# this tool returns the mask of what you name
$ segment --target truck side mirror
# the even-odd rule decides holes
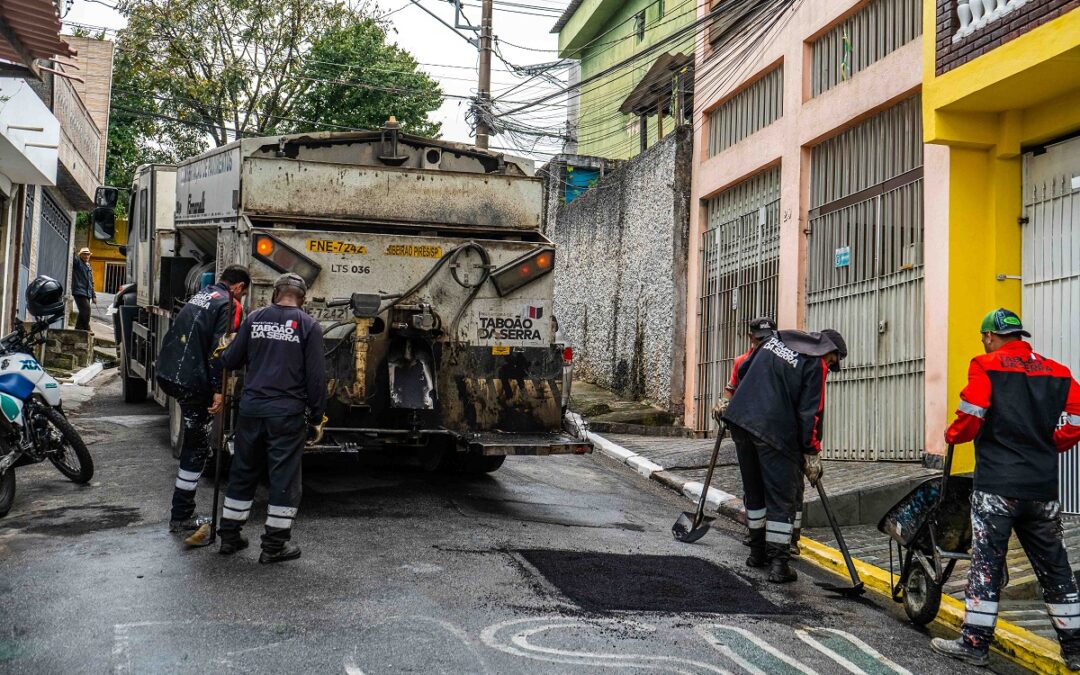
[[[91,222],[93,229],[93,235],[95,239],[105,241],[111,241],[115,234],[115,221],[114,208],[106,206],[97,206],[91,213]]]
[[[118,188],[107,186],[99,186],[95,191],[94,199],[95,207],[91,214],[91,221],[93,228],[93,235],[96,240],[110,241],[115,235],[115,220],[114,211],[118,201],[119,192]]]

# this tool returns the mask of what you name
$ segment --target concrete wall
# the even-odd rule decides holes
[[[575,350],[576,376],[634,398],[648,400],[681,418],[683,407],[687,248],[688,244],[691,136],[689,127],[683,127],[609,175],[570,204],[561,204],[560,170],[550,170],[546,232],[557,245],[555,310],[563,336]]]

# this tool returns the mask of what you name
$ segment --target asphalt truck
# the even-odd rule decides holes
[[[591,452],[587,436],[567,414],[573,350],[560,343],[553,308],[554,245],[540,232],[542,187],[529,161],[465,145],[404,134],[392,120],[378,132],[316,133],[239,140],[176,164],[139,166],[131,187],[126,252],[130,284],[116,295],[114,318],[124,399],[133,403],[150,398],[168,407],[174,454],[182,444],[179,406],[155,385],[155,360],[171,320],[184,301],[231,263],[249,267],[253,286],[245,301],[248,312],[270,302],[273,281],[283,272],[296,272],[309,286],[305,308],[323,327],[326,346],[328,421],[321,442],[306,449],[309,454],[341,453],[396,458],[468,472],[494,472],[508,455],[541,455]]]

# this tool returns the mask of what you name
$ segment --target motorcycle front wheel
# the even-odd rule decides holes
[[[0,517],[6,516],[13,504],[15,498],[16,486],[15,472],[13,467],[9,467],[7,471],[0,475]]]
[[[65,416],[59,410],[46,406],[40,409],[52,427],[49,431],[49,459],[64,476],[76,483],[84,484],[90,481],[94,472],[94,465],[88,449],[78,433]]]

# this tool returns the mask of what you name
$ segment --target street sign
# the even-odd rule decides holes
[[[835,249],[834,262],[834,267],[837,268],[846,267],[850,265],[850,246],[845,246]]]

